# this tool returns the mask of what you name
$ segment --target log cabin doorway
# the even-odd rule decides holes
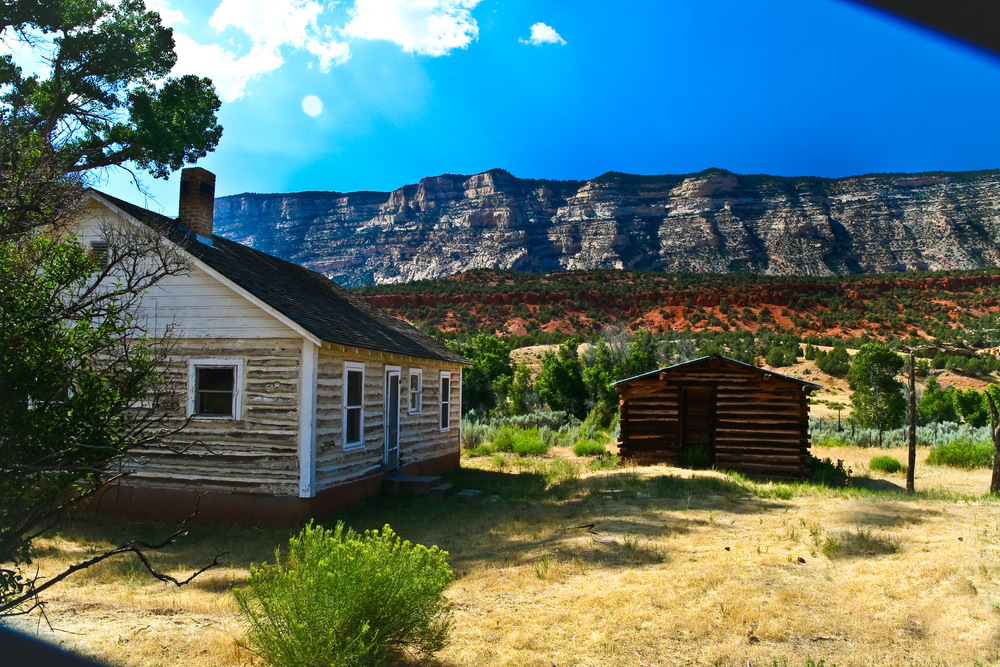
[[[682,391],[681,412],[681,437],[680,460],[682,466],[696,468],[706,468],[711,466],[715,461],[714,438],[716,407],[716,391],[714,387],[684,387]]]
[[[399,467],[399,447],[400,435],[399,431],[400,413],[400,369],[396,367],[386,368],[385,384],[384,407],[385,441],[384,452],[384,471],[393,471]]]

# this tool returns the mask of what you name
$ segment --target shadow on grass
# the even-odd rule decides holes
[[[850,513],[850,522],[863,526],[892,527],[921,524],[931,518],[942,515],[942,511],[924,507],[916,508],[901,506],[895,503],[888,503],[874,507],[867,507],[863,510]]]
[[[756,498],[741,481],[713,475],[678,476],[670,475],[644,476],[631,469],[619,469],[581,478],[574,474],[555,480],[541,472],[462,468],[446,477],[458,492],[449,495],[396,498],[381,496],[322,520],[327,527],[342,519],[357,532],[390,524],[399,535],[415,543],[435,544],[449,552],[449,561],[458,576],[485,563],[499,567],[533,562],[546,553],[557,553],[559,559],[623,567],[665,562],[668,557],[660,540],[709,525],[711,510],[751,514],[779,506],[773,500]],[[477,495],[462,495],[461,490],[477,490]]]
[[[885,493],[905,493],[905,487],[884,479],[878,479],[865,476],[860,477],[852,477],[850,480],[850,487]]]
[[[844,532],[828,538],[822,548],[824,555],[831,559],[842,559],[868,557],[893,554],[900,549],[901,541],[897,536],[885,533],[875,534],[870,527],[860,526],[853,530]]]
[[[289,536],[298,532],[299,527],[274,528],[234,525],[198,526],[191,528],[172,544],[160,549],[142,549],[156,571],[182,578],[209,564],[218,556],[220,568],[207,570],[189,584],[193,588],[214,592],[221,592],[232,588],[233,578],[225,568],[244,569],[255,563],[274,560],[274,547],[287,546]],[[180,525],[174,522],[146,521],[101,517],[77,517],[58,524],[52,531],[33,545],[34,557],[57,559],[65,568],[135,540],[156,545],[178,530]],[[99,581],[122,579],[137,585],[163,585],[148,573],[134,554],[129,552],[117,555],[75,574],[71,578]],[[63,541],[74,546],[67,548]]]

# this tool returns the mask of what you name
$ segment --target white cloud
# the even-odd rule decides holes
[[[470,11],[482,0],[355,0],[348,23],[339,29],[323,21],[324,11],[336,3],[331,0],[221,0],[208,24],[219,32],[232,30],[242,33],[249,39],[250,49],[231,46],[235,42],[203,44],[176,29],[174,35],[178,60],[173,70],[173,75],[194,74],[211,77],[223,100],[229,102],[242,98],[246,93],[248,84],[262,75],[280,69],[289,50],[300,50],[315,56],[322,72],[350,60],[349,39],[387,40],[400,46],[404,51],[433,56],[446,55],[455,49],[465,48],[478,37],[478,26]],[[160,12],[165,24],[176,26],[189,23],[180,11],[170,9],[169,0],[147,0],[147,6]]]
[[[333,31],[328,25],[320,25],[319,18],[325,8],[320,3],[310,0],[222,0],[210,20],[210,26],[220,31],[233,28],[245,33],[251,42],[250,51],[241,55],[218,44],[202,44],[175,30],[174,37],[178,60],[172,72],[174,75],[195,74],[212,78],[223,100],[229,102],[243,98],[249,81],[279,68],[285,63],[281,52],[287,48],[303,50],[317,57],[321,69],[325,71],[348,60],[350,56],[348,45],[333,36]],[[165,5],[165,0],[157,0]]]
[[[217,89],[222,100],[229,102],[237,100],[244,96],[247,83],[262,74],[277,69],[283,62],[280,53],[255,45],[248,54],[240,57],[216,44],[199,44],[187,36],[174,32],[175,48],[178,58],[172,71],[173,75],[194,74],[211,78]]]
[[[544,23],[540,22],[531,25],[531,33],[529,39],[520,38],[519,42],[536,46],[544,44],[558,44],[565,45],[566,41],[551,27]]]
[[[188,23],[188,21],[181,10],[170,9],[168,0],[146,0],[145,5],[147,10],[154,11],[160,15],[163,24],[172,27]]]
[[[319,26],[318,19],[325,9],[321,3],[310,0],[223,0],[210,19],[210,25],[220,31],[233,27],[245,32],[252,40],[254,49],[261,48],[279,55],[282,47],[286,45],[305,50],[319,58],[321,69],[328,71],[332,64],[340,64],[349,59],[348,45],[333,37],[330,26]]]
[[[351,19],[341,31],[344,36],[362,39],[389,41],[399,45],[404,51],[431,56],[443,56],[458,48],[465,48],[478,37],[478,26],[470,12],[481,0],[356,0]]]

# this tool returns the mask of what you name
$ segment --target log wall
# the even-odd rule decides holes
[[[762,373],[754,369],[724,363],[714,370],[706,363],[668,369],[664,381],[655,373],[618,386],[621,397],[621,433],[619,445],[621,456],[641,462],[663,462],[675,465],[679,463],[682,444],[683,392],[684,387],[709,387],[715,389],[715,413],[713,427],[713,450],[715,465],[721,468],[763,474],[802,475],[806,470],[808,459],[808,396],[802,384],[777,375]]]

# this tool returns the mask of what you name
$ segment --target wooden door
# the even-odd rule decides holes
[[[385,445],[384,466],[385,470],[389,471],[397,469],[399,465],[399,426],[400,404],[400,370],[389,370],[386,374],[384,405],[385,413],[384,423],[385,427]]]
[[[681,410],[681,464],[690,467],[710,467],[714,461],[715,395],[715,389],[711,387],[684,387]]]

